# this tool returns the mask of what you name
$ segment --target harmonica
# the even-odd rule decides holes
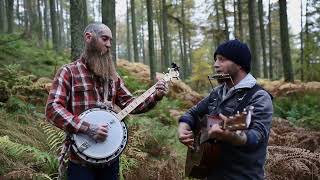
[[[215,74],[213,75],[208,75],[208,78],[211,79],[224,79],[231,78],[230,74]]]

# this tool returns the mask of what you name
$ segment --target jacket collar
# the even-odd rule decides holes
[[[236,90],[244,88],[252,88],[256,83],[257,82],[255,78],[249,73],[250,74],[248,74],[237,84],[233,87],[228,90],[226,85],[225,83],[222,88],[222,92],[223,96],[222,94],[223,99],[224,99],[232,95]]]

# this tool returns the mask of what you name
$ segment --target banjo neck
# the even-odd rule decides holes
[[[121,121],[131,112],[138,106],[154,93],[156,91],[155,87],[157,86],[155,85],[153,85],[153,86],[143,93],[143,94],[136,98],[127,106],[116,115],[118,119],[119,120]]]
[[[143,93],[143,94],[136,98],[126,107],[117,114],[116,115],[117,119],[121,121],[131,112],[149,97],[156,91],[156,84],[153,85],[153,86]],[[172,67],[167,69],[169,70],[169,72],[164,74],[164,77],[161,79],[167,82],[174,78],[179,79],[179,68],[175,63],[171,63]]]

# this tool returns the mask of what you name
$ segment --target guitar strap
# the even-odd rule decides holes
[[[239,105],[235,108],[234,113],[234,114],[239,111],[240,112],[244,111],[242,110],[247,107],[249,103],[249,99],[258,91],[261,90],[265,90],[270,96],[272,100],[273,98],[273,96],[267,91],[259,85],[257,84],[256,84],[251,88],[250,88],[244,96]]]

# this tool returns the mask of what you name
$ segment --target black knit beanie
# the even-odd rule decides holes
[[[216,56],[219,54],[239,65],[248,73],[250,72],[251,58],[251,54],[250,50],[246,44],[239,41],[240,40],[234,39],[236,40],[230,40],[223,43],[218,46],[214,54],[214,58],[216,61]]]

